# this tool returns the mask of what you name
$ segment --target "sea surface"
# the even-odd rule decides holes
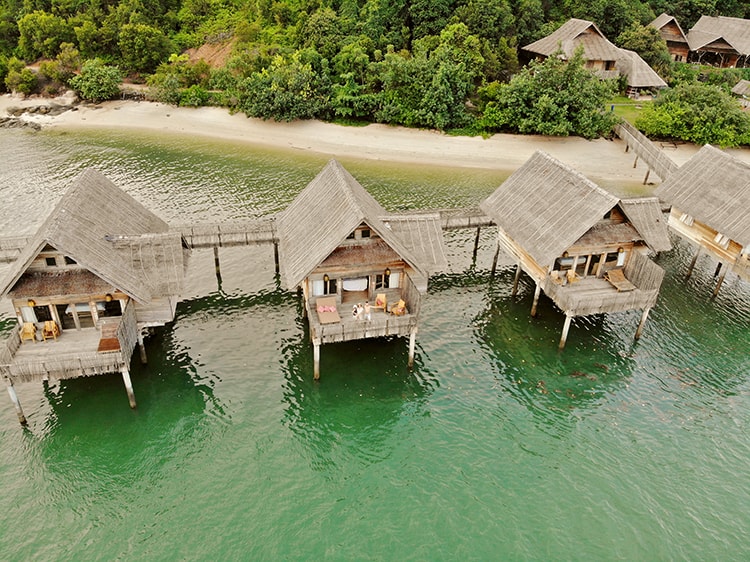
[[[729,275],[717,299],[710,300],[715,264],[705,256],[688,282],[683,278],[692,253],[682,241],[656,259],[668,274],[640,342],[633,342],[639,312],[574,319],[565,352],[556,352],[564,316],[544,297],[536,320],[529,317],[534,286],[524,277],[517,298],[510,297],[514,268],[505,258],[492,279],[493,231],[484,229],[476,259],[472,255],[474,231],[446,233],[449,270],[433,277],[423,305],[414,370],[407,369],[407,339],[375,340],[322,346],[321,381],[312,381],[312,351],[298,296],[280,287],[270,247],[221,249],[221,285],[215,277],[211,250],[193,252],[188,287],[173,324],[157,330],[147,341],[148,365],[133,362],[132,379],[139,408],[131,411],[119,374],[16,386],[30,425],[20,427],[9,399],[0,399],[0,560],[541,560],[750,560],[750,285]],[[283,209],[325,164],[329,157],[208,140],[128,131],[70,132],[1,130],[0,135],[0,235],[32,234],[70,183],[85,167],[94,166],[170,223],[264,217]],[[506,178],[494,171],[415,166],[343,159],[342,163],[389,211],[476,205]],[[6,332],[15,324],[5,305],[0,316],[0,330]]]

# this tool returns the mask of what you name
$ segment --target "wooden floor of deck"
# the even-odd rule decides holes
[[[24,340],[14,355],[14,360],[37,360],[41,361],[54,359],[62,354],[93,353],[97,352],[101,336],[100,330],[93,328],[79,330],[64,330],[55,340],[51,338],[45,341],[34,341]]]

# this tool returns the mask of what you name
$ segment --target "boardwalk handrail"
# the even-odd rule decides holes
[[[643,159],[651,169],[663,180],[664,180],[679,167],[672,159],[661,150],[649,139],[627,121],[623,121],[614,127],[615,134],[626,142],[627,146],[633,149],[637,156]]]

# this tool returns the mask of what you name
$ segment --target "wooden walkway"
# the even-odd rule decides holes
[[[614,131],[622,140],[626,142],[626,151],[632,148],[636,156],[634,167],[637,165],[638,158],[640,158],[647,164],[649,172],[652,171],[658,175],[663,181],[673,172],[679,167],[674,161],[655,144],[628,122],[624,121],[615,127]],[[643,182],[646,185],[649,175],[648,171]]]

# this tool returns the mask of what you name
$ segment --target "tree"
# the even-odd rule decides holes
[[[658,30],[654,27],[635,24],[624,31],[617,37],[616,44],[621,47],[635,52],[664,79],[669,79],[671,70],[671,57],[666,42],[661,36]]]
[[[240,103],[247,116],[289,121],[296,119],[307,119],[324,117],[328,113],[331,90],[330,80],[323,70],[314,68],[312,62],[304,60],[307,53],[300,51],[289,57],[276,56],[269,67],[259,72],[254,73],[240,84],[242,99]]]
[[[750,143],[750,116],[743,112],[734,98],[719,87],[697,83],[680,85],[665,92],[657,98],[651,106],[644,107],[642,114],[636,121],[636,126],[648,136],[683,140],[699,144],[714,144],[724,147],[732,147]]]
[[[38,10],[22,17],[18,22],[19,36],[19,50],[22,56],[27,60],[33,61],[41,57],[53,58],[57,53],[62,42],[71,42],[73,38],[73,32],[64,19],[43,11]]]
[[[37,75],[30,69],[25,67],[23,63],[13,56],[6,63],[7,70],[4,81],[5,86],[9,91],[21,93],[25,95],[31,94],[35,89],[37,85]]]
[[[122,81],[122,76],[120,70],[115,66],[106,65],[99,59],[91,59],[84,63],[80,74],[69,81],[70,85],[82,99],[88,100],[96,103],[116,97],[119,93],[119,87]]]
[[[151,73],[168,56],[171,48],[168,39],[160,29],[144,24],[125,24],[120,31],[118,44],[121,54],[122,60],[127,68],[136,72]]]
[[[601,80],[585,67],[582,49],[579,49],[567,63],[554,55],[539,63],[533,62],[518,74],[507,84],[491,84],[479,91],[483,102],[483,114],[478,124],[485,130],[492,131],[509,130],[527,134],[538,134],[563,136],[574,135],[593,138],[609,133],[617,118],[610,112],[604,111],[604,106],[615,90],[610,82]]]

